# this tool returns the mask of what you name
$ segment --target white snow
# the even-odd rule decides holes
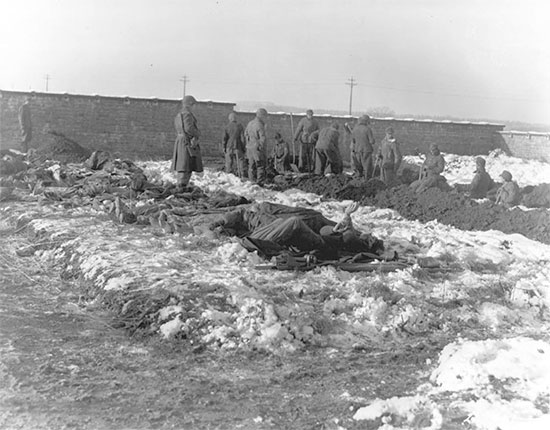
[[[62,262],[102,289],[152,290],[161,287],[177,295],[196,285],[207,291],[211,285],[227,293],[227,309],[206,308],[199,317],[210,327],[201,336],[205,343],[225,349],[254,347],[278,353],[297,350],[305,345],[346,348],[367,343],[386,342],[390,333],[423,334],[437,329],[443,332],[474,323],[486,328],[496,338],[485,340],[459,340],[446,346],[432,372],[429,387],[421,386],[417,394],[389,399],[375,399],[355,413],[356,420],[380,420],[382,428],[443,428],[438,399],[442,392],[451,393],[454,404],[468,413],[471,424],[484,429],[549,428],[550,345],[533,334],[548,333],[548,308],[550,304],[550,246],[515,234],[505,234],[499,231],[464,231],[433,221],[425,224],[404,219],[393,210],[362,207],[353,215],[354,225],[361,230],[371,232],[412,262],[427,258],[437,259],[450,274],[440,279],[418,276],[419,265],[388,273],[348,273],[327,266],[303,273],[257,270],[255,265],[265,263],[255,253],[249,253],[233,238],[204,237],[195,234],[154,236],[149,228],[141,229],[100,220],[82,210],[68,211],[62,219],[38,211],[45,216],[31,221],[30,226],[34,231],[55,235],[62,244],[53,251],[42,251],[39,258]],[[256,200],[311,207],[338,222],[349,202],[322,201],[319,196],[295,190],[276,192],[240,180],[235,176],[207,169],[202,175],[193,175],[192,182],[208,192],[223,190]],[[550,164],[521,160],[498,153],[486,156],[488,172],[496,179],[502,170],[510,170],[520,186],[550,182]],[[172,303],[158,313],[158,333],[166,339],[191,329],[193,320],[186,315],[181,303]],[[445,154],[447,168],[444,173],[450,183],[468,183],[474,175],[474,158]],[[160,182],[175,182],[168,162],[145,163],[145,172],[149,179]],[[450,310],[427,306],[427,301],[463,300],[463,304]],[[314,307],[310,298],[329,292],[321,307]],[[289,300],[272,300],[275,293]],[[373,296],[375,289],[386,293]],[[419,163],[419,158],[407,157]]]

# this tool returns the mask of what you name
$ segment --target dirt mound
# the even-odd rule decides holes
[[[457,192],[443,192],[436,188],[432,188],[420,194],[416,194],[405,185],[381,191],[374,196],[365,197],[361,202],[362,204],[384,208],[396,209],[404,218],[426,222],[433,220],[464,230],[498,230],[508,234],[513,233],[519,233],[531,239],[550,244],[550,213],[545,210],[524,211],[518,208],[509,210],[490,202],[477,202]]]
[[[77,163],[82,162],[90,156],[91,151],[85,148],[84,148],[75,141],[67,137],[62,133],[55,131],[49,131],[48,134],[49,135],[36,151],[36,155],[42,160],[49,159],[53,159],[62,163]]]
[[[524,189],[523,191],[524,195],[523,194],[522,204],[528,207],[535,208],[550,208],[550,184],[540,184],[528,190]]]
[[[291,188],[296,188],[306,192],[314,193],[329,198],[344,200],[352,200],[359,201],[366,196],[373,196],[379,191],[385,189],[386,185],[381,181],[377,179],[372,179],[367,181],[344,174],[325,176],[313,175],[304,175],[296,177],[279,177],[275,182],[279,189],[283,190]]]

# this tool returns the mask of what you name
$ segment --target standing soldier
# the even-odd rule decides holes
[[[224,134],[222,139],[223,149],[225,156],[225,169],[226,173],[234,173],[233,170],[234,165],[236,165],[238,176],[243,179],[244,163],[245,140],[244,135],[244,128],[237,120],[236,114],[233,112],[228,115],[229,122],[224,131]]]
[[[267,119],[267,111],[263,108],[259,108],[256,113],[256,117],[248,123],[245,132],[247,158],[248,160],[248,178],[252,181],[256,181],[260,186],[264,183],[266,176],[265,170],[267,161],[267,155],[265,127],[265,123]]]
[[[289,152],[289,148],[287,143],[279,132],[275,132],[275,144],[273,150],[273,166],[276,172],[280,174],[284,174],[287,169],[287,163]]]
[[[321,130],[315,148],[316,153],[315,174],[323,175],[327,166],[331,167],[331,173],[337,174],[342,173],[343,165],[339,149],[339,126],[337,122],[333,122],[330,127],[326,127]]]
[[[317,120],[313,118],[313,111],[309,108],[306,112],[306,117],[301,119],[295,132],[294,138],[294,142],[298,142],[300,146],[299,167],[302,171],[312,172],[314,168],[315,146],[316,140],[315,140],[318,135],[319,127]]]
[[[26,97],[25,101],[19,110],[19,121],[21,132],[21,138],[22,136],[21,144],[21,148],[22,152],[27,153],[29,149],[29,147],[32,137],[32,126],[30,104],[30,97]]]
[[[199,142],[200,132],[197,125],[197,121],[192,111],[194,106],[197,102],[193,96],[188,95],[183,98],[181,111],[175,118],[174,122],[177,135],[174,147],[171,169],[177,171],[177,191],[180,192],[185,190],[189,183],[193,171],[202,173],[203,169],[202,160]]]
[[[370,123],[370,117],[367,115],[363,115],[358,120],[358,124],[352,129],[351,144],[351,163],[354,169],[354,174],[360,177],[363,177],[368,180],[368,179],[372,178],[374,172],[373,155],[375,141],[372,130],[369,125]]]
[[[395,180],[396,175],[402,160],[402,156],[399,147],[399,145],[394,136],[394,131],[392,127],[386,128],[386,135],[381,144],[377,157],[379,161],[381,174],[381,180],[388,185],[392,185]]]

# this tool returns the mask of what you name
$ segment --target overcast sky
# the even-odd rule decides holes
[[[353,108],[357,111],[384,105],[399,113],[515,120],[550,124],[550,5],[547,0],[418,0],[70,0],[0,0],[0,89],[45,91],[48,74],[50,92],[169,98],[180,98],[183,91],[182,75],[188,75],[187,93],[204,100],[228,101],[257,100],[295,106],[348,110],[350,87],[346,83],[352,75],[359,85],[354,87]]]

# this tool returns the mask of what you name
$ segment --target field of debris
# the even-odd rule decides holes
[[[375,179],[364,183],[348,175],[321,177],[298,175],[279,176],[264,188],[212,168],[193,178],[193,188],[177,194],[168,162],[113,160],[106,155],[68,152],[55,158],[37,152],[27,157],[4,154],[1,179],[0,228],[5,254],[1,261],[3,274],[2,326],[20,312],[25,321],[44,318],[43,324],[56,324],[70,339],[71,324],[93,324],[92,334],[68,346],[74,362],[49,368],[50,379],[37,377],[46,371],[30,358],[44,351],[24,342],[32,334],[33,322],[25,326],[28,334],[1,345],[3,390],[0,423],[5,428],[173,428],[207,428],[454,429],[546,429],[550,424],[550,316],[550,164],[516,159],[496,151],[487,157],[487,170],[495,180],[503,169],[510,170],[523,191],[522,205],[509,210],[487,200],[470,200],[459,185],[470,182],[475,166],[473,158],[446,154],[449,193],[433,189],[421,194],[410,193],[407,183],[416,176],[420,158],[407,156],[399,186],[389,189]],[[207,227],[214,219],[239,205],[265,201],[315,209],[331,220],[340,221],[351,201],[361,202],[352,219],[359,230],[373,233],[400,256],[398,265],[351,273],[328,265],[307,271],[281,271],[255,253],[247,252],[238,238],[221,236]],[[65,403],[74,409],[68,415],[52,406],[55,379],[67,381]],[[103,373],[94,375],[81,352],[95,350],[105,358],[97,364]],[[78,390],[95,378],[103,384],[95,392]],[[110,412],[106,406],[114,392],[119,410]],[[20,333],[16,327],[3,330],[3,338]],[[58,306],[65,320],[54,321]],[[9,291],[38,296],[18,298]],[[129,375],[135,371],[143,375],[136,381]],[[51,357],[64,351],[63,341]],[[109,368],[110,360],[123,364]]]

